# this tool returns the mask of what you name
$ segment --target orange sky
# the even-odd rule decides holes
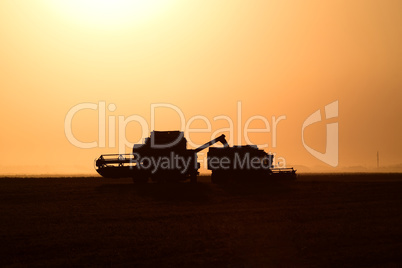
[[[79,1],[29,1],[5,0],[0,2],[0,84],[1,92],[0,173],[94,173],[93,160],[102,153],[118,152],[107,141],[106,148],[81,149],[71,144],[65,136],[64,121],[69,109],[80,103],[97,103],[116,104],[116,110],[105,114],[118,120],[118,116],[138,115],[149,122],[151,103],[169,103],[180,109],[187,120],[196,115],[202,115],[211,121],[211,132],[191,134],[190,140],[199,144],[208,141],[213,131],[228,125],[223,121],[213,121],[214,116],[227,115],[234,121],[235,132],[229,139],[238,144],[237,105],[242,102],[242,130],[247,119],[255,115],[263,116],[272,124],[272,116],[287,116],[277,125],[277,147],[267,149],[286,159],[288,165],[329,166],[309,154],[302,144],[301,131],[304,120],[315,111],[334,101],[339,100],[339,117],[329,122],[339,122],[339,167],[354,166],[374,167],[376,163],[376,151],[380,152],[382,166],[402,163],[401,119],[402,81],[402,3],[398,1],[280,1],[170,1],[166,0],[108,1],[83,0]],[[78,112],[73,119],[72,130],[76,138],[86,142],[98,141],[98,111],[86,110]],[[305,140],[308,145],[320,151],[325,151],[325,121],[305,129]],[[156,113],[156,130],[180,129],[179,117],[172,109],[160,108]],[[272,132],[250,134],[251,143],[272,145]],[[127,139],[134,142],[140,138],[142,131],[138,123],[131,122],[126,129]],[[263,128],[262,121],[251,122],[250,127]],[[195,120],[192,127],[205,127],[205,123]],[[117,132],[114,142],[119,143]]]

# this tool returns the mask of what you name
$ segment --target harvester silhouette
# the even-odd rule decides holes
[[[214,183],[223,183],[236,180],[239,181],[268,180],[274,178],[295,178],[296,171],[292,168],[274,168],[273,163],[273,155],[265,152],[254,145],[236,146],[229,147],[224,134],[206,143],[195,149],[187,149],[187,142],[183,132],[177,131],[153,131],[143,144],[134,144],[132,154],[112,154],[102,155],[95,160],[95,169],[102,176],[108,178],[114,178],[131,177],[135,183],[146,183],[150,179],[155,182],[178,181],[183,181],[188,179],[192,182],[196,182],[200,165],[197,161],[197,153],[219,142],[224,146],[222,147],[210,147],[207,158],[208,169],[212,171],[211,180]]]

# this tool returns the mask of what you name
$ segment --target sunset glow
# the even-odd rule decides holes
[[[131,23],[136,22],[143,22],[143,20],[150,19],[155,16],[164,9],[169,1],[167,0],[70,0],[68,1],[49,1],[48,5],[51,5],[56,12],[60,12],[67,20],[71,20],[79,24],[87,24],[87,26],[97,27],[114,26],[126,26]]]
[[[221,129],[231,145],[250,143],[267,146],[263,149],[286,159],[288,164],[312,168],[320,166],[336,169],[323,163],[306,150],[304,144],[323,154],[326,147],[327,124],[339,123],[339,167],[371,168],[377,166],[377,150],[383,165],[393,166],[402,164],[402,128],[400,123],[402,91],[402,22],[400,1],[274,1],[101,0],[50,0],[38,1],[0,0],[0,84],[1,92],[0,119],[3,125],[0,140],[2,173],[72,172],[95,173],[91,162],[101,154],[116,152],[121,141],[139,142],[153,130],[183,130],[181,126],[204,129],[198,133],[187,131],[190,145],[203,144]],[[71,130],[65,131],[65,120],[70,110],[83,103],[96,109],[82,109],[71,117]],[[87,149],[78,148],[65,136],[70,133],[81,142],[105,145]],[[335,102],[339,107],[338,117],[325,118],[325,106]],[[155,123],[151,125],[152,106],[159,103],[169,104],[179,110],[160,108],[155,111]],[[303,128],[305,120],[314,113],[314,123]],[[28,165],[21,167],[20,153],[30,160]],[[268,129],[267,121],[271,131],[247,132],[249,129]],[[134,116],[140,121],[123,121]],[[275,121],[282,118],[274,132]],[[100,110],[105,122],[100,124]],[[147,128],[141,126],[145,120]],[[200,152],[201,159],[206,153]]]

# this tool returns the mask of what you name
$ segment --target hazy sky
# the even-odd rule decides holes
[[[253,128],[264,128],[262,118],[266,118],[271,128],[269,133],[253,133],[249,135],[251,143],[270,145],[265,151],[271,151],[284,158],[288,164],[310,166],[327,165],[314,157],[304,148],[301,136],[303,123],[309,115],[333,102],[338,100],[339,117],[328,121],[339,123],[339,166],[376,166],[376,151],[380,151],[381,165],[393,165],[402,163],[402,104],[402,1],[206,1],[138,0],[134,1],[56,0],[31,1],[1,0],[0,5],[0,117],[1,121],[0,146],[1,173],[64,172],[80,173],[93,171],[93,159],[103,153],[117,152],[119,142],[119,116],[126,118],[133,115],[150,123],[151,104],[168,103],[182,111],[186,121],[199,114],[211,121],[211,130],[204,133],[192,133],[190,138],[193,143],[200,144],[209,140],[214,131],[229,126],[226,120],[213,120],[217,116],[225,115],[233,120],[234,133],[226,132],[234,145],[238,143],[238,107],[241,103],[241,128],[242,134],[247,119],[256,115],[261,116],[249,124]],[[65,118],[71,108],[81,103],[98,103],[115,104],[115,111],[106,110],[106,128],[115,119],[115,138],[107,133],[105,148],[78,149],[65,136]],[[98,110],[85,109],[76,113],[72,121],[72,132],[77,139],[84,142],[98,142]],[[305,142],[311,147],[321,152],[325,151],[326,120],[305,128]],[[155,112],[157,130],[180,129],[180,117],[172,108],[157,108]],[[138,122],[127,123],[125,136],[133,143],[141,138],[143,130]],[[273,145],[272,117],[287,116],[277,124],[275,149]],[[206,123],[196,117],[190,127],[206,128]],[[241,134],[241,143],[247,142]]]

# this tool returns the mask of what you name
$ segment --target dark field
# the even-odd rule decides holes
[[[300,175],[297,181],[280,183],[218,186],[210,183],[210,177],[201,177],[195,186],[189,183],[133,185],[130,179],[110,180],[99,178],[0,178],[0,235],[1,241],[0,266],[104,266],[109,267],[130,266],[134,267],[177,266],[271,267],[308,266],[320,267],[327,266],[375,266],[402,267],[402,176],[398,174],[350,174],[346,175]]]

